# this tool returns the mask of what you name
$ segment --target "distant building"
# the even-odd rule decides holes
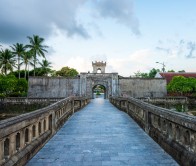
[[[196,72],[159,72],[161,73],[157,73],[155,76],[155,78],[165,78],[167,82],[167,84],[171,81],[174,76],[183,76],[187,78],[192,77],[192,78],[196,78]]]

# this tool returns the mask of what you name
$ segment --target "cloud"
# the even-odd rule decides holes
[[[160,50],[166,52],[168,55],[170,51],[170,49],[168,48],[156,47],[157,50]]]
[[[111,18],[115,20],[116,20],[116,22],[124,25],[130,28],[131,28],[132,32],[137,35],[140,35],[139,25],[139,21],[138,20],[135,16],[133,11],[133,4],[131,0],[96,0],[95,2],[96,8],[97,6],[97,11],[100,16],[104,18]]]
[[[196,51],[196,43],[192,41],[187,41],[183,39],[182,39],[178,41],[170,40],[169,45],[168,45],[161,43],[158,41],[159,46],[156,46],[155,49],[159,51],[165,52],[169,57],[175,57],[184,56],[186,58],[196,58],[195,49]]]
[[[194,42],[191,41],[187,43],[187,48],[189,51],[187,55],[185,56],[188,58],[196,58],[195,54],[196,55],[195,53],[194,55],[196,48],[196,46],[195,42]]]
[[[124,25],[130,28],[134,34],[140,34],[139,27],[139,22],[135,16],[133,12],[133,5],[131,0],[97,0],[93,1],[89,0],[49,0],[9,0],[1,0],[0,5],[0,41],[6,43],[10,43],[27,40],[25,36],[30,36],[34,34],[39,35],[43,37],[48,37],[56,30],[61,30],[66,36],[71,37],[77,35],[87,39],[91,37],[85,23],[85,17],[78,17],[81,15],[80,11],[85,12],[92,18],[93,13],[98,13],[103,19],[108,18],[116,20],[116,22]],[[90,14],[85,10],[81,10],[79,9],[90,8],[92,12]],[[93,20],[94,28],[91,26],[95,31],[98,31],[95,24],[96,20]],[[95,5],[95,7],[93,7],[87,4],[91,3]]]
[[[69,1],[59,0],[52,1],[44,0],[16,0],[18,1],[12,0],[1,0],[0,5],[0,38],[1,42],[7,42],[24,39],[28,35],[37,34],[46,37],[51,33],[54,27],[66,32],[67,36],[79,35],[85,38],[89,38],[89,34],[85,28],[82,24],[78,22],[77,17],[77,10],[88,0],[73,0]]]

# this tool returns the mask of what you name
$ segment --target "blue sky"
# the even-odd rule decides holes
[[[54,68],[57,70],[64,66],[69,66],[75,68],[80,72],[92,71],[91,61],[99,60],[107,61],[107,65],[106,72],[118,72],[120,75],[127,76],[133,75],[136,71],[147,72],[153,68],[160,68],[163,67],[155,62],[166,63],[166,70],[174,69],[175,71],[184,70],[188,72],[194,72],[196,59],[196,12],[195,8],[196,4],[195,0],[139,0],[58,0],[54,1],[42,0],[0,0],[0,44],[6,47],[15,43],[20,42],[24,43],[28,42],[25,36],[30,36],[37,34],[45,38],[45,44],[50,46],[49,51],[46,55],[48,59],[52,62]]]

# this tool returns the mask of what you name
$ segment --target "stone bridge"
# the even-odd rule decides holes
[[[146,165],[169,165],[175,165],[196,166],[196,118],[182,113],[175,112],[152,105],[146,102],[156,103],[157,102],[178,102],[183,103],[187,102],[187,98],[163,98],[167,95],[166,86],[166,80],[160,79],[125,78],[118,75],[118,73],[105,73],[105,69],[106,63],[101,62],[93,63],[93,73],[82,73],[78,76],[74,78],[66,78],[58,77],[54,78],[44,77],[33,77],[29,78],[29,85],[28,98],[20,98],[16,99],[12,98],[6,99],[0,102],[13,103],[36,103],[45,102],[54,103],[49,106],[35,111],[12,118],[6,120],[0,121],[0,165],[10,166],[15,165],[54,165]],[[99,85],[104,88],[105,99],[92,99],[94,94],[94,89]],[[152,138],[159,144],[157,144],[150,138]],[[79,109],[83,109],[75,114]],[[74,115],[68,120],[73,113]],[[97,73],[98,69],[101,73]],[[162,146],[162,150],[158,145]]]
[[[28,165],[160,165],[179,165],[154,142],[149,138],[151,137],[168,153],[181,165],[196,165],[196,119],[195,117],[157,107],[134,98],[127,98],[111,97],[110,101],[116,108],[111,105],[108,100],[100,99],[93,99],[87,107],[83,107],[88,104],[90,100],[86,98],[76,97],[71,97],[61,100],[45,108],[26,114],[6,120],[0,122],[0,165],[24,165],[29,161]],[[81,108],[83,109],[75,114],[66,124],[65,122],[70,116]],[[133,120],[134,119],[140,125],[138,126]],[[30,159],[37,153],[37,154],[31,161]],[[139,127],[143,128],[143,132]],[[119,109],[126,113],[117,110]]]

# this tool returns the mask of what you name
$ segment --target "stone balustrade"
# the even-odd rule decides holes
[[[28,113],[15,117],[6,120],[0,121],[0,165],[8,165],[6,166],[15,165],[24,165],[30,158],[34,156],[35,153],[51,138],[71,115],[76,111],[88,104],[89,99],[76,97],[70,97],[61,100],[47,107]],[[34,101],[42,100],[44,99],[31,99]],[[23,100],[22,98],[18,100]]]
[[[181,165],[189,166],[192,165],[196,165],[196,117],[192,116],[182,113],[171,111],[168,109],[161,108],[142,101],[134,98],[116,98],[112,97],[114,98],[110,98],[110,102],[112,103],[121,110],[125,112],[131,116],[145,131],[147,133],[166,151]]]
[[[164,98],[160,97],[162,98],[155,97],[157,98],[153,98],[147,97],[149,98],[139,98],[137,99],[141,100],[145,102],[156,104],[163,104],[167,103],[174,104],[187,104],[188,102],[188,98],[186,97],[162,97]]]
[[[34,98],[18,97],[10,97],[6,98],[0,98],[0,102],[3,103],[11,103],[15,104],[20,103],[18,104],[23,103],[23,104],[26,103],[35,103],[46,102],[53,103],[63,99],[64,98]]]

